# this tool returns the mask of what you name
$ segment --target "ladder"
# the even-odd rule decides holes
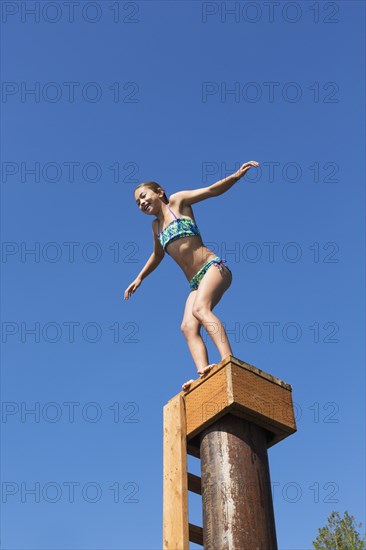
[[[163,550],[189,550],[189,541],[203,546],[203,528],[189,523],[188,514],[188,491],[201,495],[201,478],[187,471],[187,454],[200,458],[197,449],[187,445],[187,435],[185,405],[184,396],[180,393],[170,400],[164,407],[164,442],[163,447],[164,451],[163,482]]]

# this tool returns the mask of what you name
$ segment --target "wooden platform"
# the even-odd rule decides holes
[[[214,367],[206,376],[195,381],[187,392],[180,392],[184,397],[186,416],[188,452],[193,455],[199,457],[199,439],[198,435],[201,431],[223,415],[230,413],[246,419],[264,428],[267,432],[267,445],[270,447],[296,431],[292,395],[292,386],[263,371],[230,355]]]
[[[188,491],[202,494],[201,478],[188,472],[187,467],[187,453],[200,458],[200,433],[221,417],[227,414],[243,418],[261,427],[265,430],[267,448],[282,440],[296,431],[292,397],[292,389],[290,385],[267,373],[230,355],[218,364],[205,376],[192,383],[189,391],[177,393],[164,407],[164,461],[163,494],[164,505],[163,516],[163,550],[189,550],[189,541],[203,545],[203,528],[189,523],[188,504]]]

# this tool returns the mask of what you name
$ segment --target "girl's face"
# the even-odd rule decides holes
[[[155,214],[158,204],[161,200],[158,193],[147,187],[141,187],[135,191],[135,196],[136,204],[142,212],[148,215]],[[163,194],[163,192],[160,193]]]

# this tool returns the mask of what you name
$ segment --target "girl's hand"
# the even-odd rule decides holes
[[[247,171],[252,167],[256,167],[259,166],[259,163],[255,161],[249,161],[241,166],[239,170],[235,173],[235,176],[239,179],[244,176]]]
[[[124,295],[124,299],[127,300],[137,289],[141,284],[142,280],[140,278],[136,278],[127,288],[125,291]]]

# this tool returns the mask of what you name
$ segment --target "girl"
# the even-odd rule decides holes
[[[200,334],[200,328],[202,324],[217,347],[222,359],[233,354],[224,327],[212,311],[232,282],[232,274],[229,268],[223,264],[227,262],[217,256],[202,243],[200,232],[195,221],[191,205],[209,198],[218,196],[230,189],[250,168],[259,166],[259,162],[251,161],[242,165],[236,173],[208,187],[176,192],[168,199],[163,188],[157,182],[148,182],[138,185],[134,192],[136,204],[143,213],[157,217],[151,222],[154,241],[154,249],[149,259],[137,277],[125,290],[124,299],[128,299],[137,289],[141,283],[161,262],[166,252],[179,264],[189,282],[191,290],[186,302],[181,326],[198,373],[202,377],[216,364],[208,364],[208,356],[206,347]],[[194,380],[192,379],[182,385],[183,391],[188,390]]]

